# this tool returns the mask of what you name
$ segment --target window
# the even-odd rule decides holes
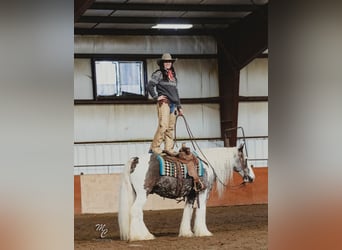
[[[144,80],[144,65],[142,61],[123,61],[101,60],[94,60],[95,78],[96,98],[107,97],[134,96],[146,96]]]

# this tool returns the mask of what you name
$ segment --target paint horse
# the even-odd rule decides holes
[[[143,220],[143,207],[149,194],[155,193],[163,197],[176,199],[177,198],[184,198],[185,202],[182,219],[179,232],[179,237],[206,236],[211,236],[212,234],[208,229],[206,223],[206,203],[214,183],[216,180],[216,188],[220,197],[231,179],[234,171],[238,172],[243,178],[243,182],[253,182],[255,177],[253,170],[247,163],[243,153],[243,144],[239,147],[230,147],[203,149],[198,155],[199,159],[204,159],[201,162],[203,169],[203,174],[200,178],[206,189],[195,192],[193,188],[193,182],[191,178],[185,179],[181,188],[177,190],[177,178],[173,177],[160,175],[160,162],[157,155],[153,154],[142,155],[138,157],[134,157],[130,159],[123,170],[120,189],[118,218],[121,240],[135,241],[138,240],[150,240],[156,237],[149,232]],[[193,229],[191,227],[191,221],[194,205],[197,200],[197,205]]]

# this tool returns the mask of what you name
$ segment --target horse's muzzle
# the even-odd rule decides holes
[[[251,183],[255,180],[254,179],[247,175],[246,174],[243,178],[243,182],[246,183]]]

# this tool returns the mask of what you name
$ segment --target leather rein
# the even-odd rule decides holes
[[[197,150],[195,146],[196,143],[198,149],[204,157],[205,159],[204,161],[201,157],[197,156],[196,157],[204,163],[211,168],[215,176],[215,177],[223,186],[232,188],[233,189],[237,189],[242,187],[246,185],[246,182],[244,181],[237,185],[226,185],[223,181],[219,179],[217,173],[216,173],[214,168],[200,148],[195,140],[189,125],[184,115],[181,115],[184,121],[186,129],[193,147],[195,151]],[[174,128],[175,133],[174,140],[174,145],[172,146],[175,146],[177,142],[176,132],[177,122],[180,115],[176,115],[176,120]],[[245,143],[245,138],[243,128],[241,127],[236,127],[238,128],[233,128],[229,130],[241,128],[243,132],[244,141]],[[247,149],[245,149],[246,151],[246,155],[248,158],[247,153]],[[243,164],[247,164],[247,162]]]

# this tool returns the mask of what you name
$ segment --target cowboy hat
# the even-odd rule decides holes
[[[161,58],[157,60],[157,62],[158,66],[159,64],[165,61],[171,61],[172,63],[176,61],[178,59],[173,59],[170,53],[164,53]]]

